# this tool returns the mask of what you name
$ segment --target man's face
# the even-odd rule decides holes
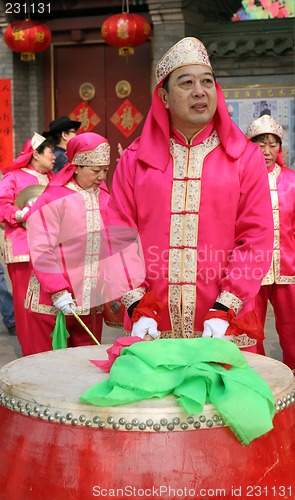
[[[168,93],[164,88],[159,89],[159,95],[164,105],[169,110],[171,125],[184,134],[188,140],[199,131],[209,124],[216,110],[217,104],[217,96],[214,78],[210,68],[200,65],[191,65],[176,69],[171,73],[168,85]]]

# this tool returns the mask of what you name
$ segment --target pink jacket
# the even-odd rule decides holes
[[[274,164],[268,171],[269,182],[271,193],[274,223],[274,239],[273,260],[270,269],[264,278],[262,284],[295,284],[295,172],[287,167]]]
[[[105,239],[106,211],[109,195],[105,184],[101,185],[99,192],[82,189],[74,181],[70,181],[64,186],[50,185],[38,199],[27,221],[29,246],[31,255],[32,274],[27,294],[26,307],[35,312],[49,314],[56,314],[57,310],[53,307],[52,295],[63,290],[68,290],[77,301],[77,314],[89,314],[90,308],[101,304],[100,291],[103,279],[101,275],[100,262],[102,243]]]
[[[127,307],[140,298],[146,289],[155,290],[158,298],[166,304],[158,326],[163,335],[192,336],[203,330],[204,316],[216,300],[242,314],[253,307],[252,300],[259,290],[262,279],[270,265],[273,240],[273,223],[267,173],[261,149],[249,141],[244,150],[236,159],[226,154],[212,122],[188,144],[181,134],[174,130],[170,142],[170,160],[167,167],[161,163],[150,166],[137,159],[139,140],[135,141],[123,154],[115,172],[108,211],[108,218],[111,226],[126,226],[139,231],[146,269],[145,279],[137,289],[125,290],[124,303]],[[126,317],[125,328],[131,330],[130,320]]]
[[[5,223],[4,244],[4,259],[7,264],[11,263],[24,262],[29,261],[29,251],[26,230],[22,223],[16,221],[15,215],[19,208],[14,204],[17,196],[23,189],[31,185],[38,184],[45,186],[49,183],[50,176],[46,174],[42,174],[30,165],[29,166],[13,170],[4,175],[0,182],[0,221]]]

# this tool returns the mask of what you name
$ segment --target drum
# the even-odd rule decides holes
[[[114,328],[123,328],[123,325],[125,308],[121,302],[116,300],[114,300],[114,301],[106,303],[103,306],[103,319],[107,326]]]
[[[173,396],[114,407],[98,407],[80,403],[79,398],[89,387],[108,376],[88,360],[107,359],[106,350],[109,346],[88,346],[48,352],[19,359],[3,367],[0,372],[0,418],[1,424],[0,447],[0,482],[1,500],[41,500],[92,499],[99,496],[108,499],[142,498],[182,499],[193,498],[240,498],[244,500],[249,497],[272,498],[295,498],[294,474],[295,430],[294,378],[290,369],[276,360],[245,352],[248,363],[270,384],[276,404],[273,430],[245,446],[241,445],[211,404],[206,404],[201,415],[186,415]]]

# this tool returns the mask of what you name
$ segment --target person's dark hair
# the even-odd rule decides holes
[[[281,147],[282,143],[282,142],[279,136],[276,135],[271,133],[263,133],[265,134],[260,134],[252,138],[251,137],[251,142],[257,143],[258,142],[264,141],[264,140],[268,139],[269,135],[272,135],[274,138],[276,142],[280,144]]]
[[[48,139],[44,141],[43,141],[41,145],[37,148],[36,147],[36,151],[40,154],[42,154],[44,151],[46,147],[52,147],[52,145]]]

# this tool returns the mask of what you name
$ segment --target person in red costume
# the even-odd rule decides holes
[[[65,314],[67,330],[70,335],[68,345],[72,347],[93,344],[91,338],[73,315],[72,310],[76,311],[93,335],[100,341],[102,332],[102,304],[98,304],[97,297],[102,283],[100,268],[101,240],[105,230],[106,218],[106,211],[109,195],[105,182],[110,162],[110,147],[106,137],[90,132],[75,136],[67,143],[67,155],[70,161],[54,177],[45,191],[38,199],[27,218],[28,235],[32,267],[33,268],[27,292],[25,306],[28,310],[28,320],[31,331],[31,354],[51,350],[52,346],[51,334],[54,328],[57,314],[60,310]]]
[[[278,333],[283,355],[283,362],[295,371],[295,319],[294,315],[295,307],[295,172],[284,165],[282,153],[282,144],[284,129],[273,117],[266,115],[251,122],[246,131],[247,137],[260,146],[263,152],[267,169],[272,202],[274,225],[274,239],[273,256],[271,266],[263,280],[262,285],[256,299],[255,310],[263,325],[265,324],[268,300],[272,305],[274,310],[276,329]],[[261,343],[261,354],[265,353]]]
[[[26,141],[21,152],[11,165],[3,171],[4,175],[0,183],[0,221],[5,224],[4,243],[4,256],[12,286],[16,331],[23,355],[30,354],[30,334],[27,322],[27,315],[24,306],[24,302],[30,275],[30,259],[26,228],[23,223],[25,215],[29,211],[29,207],[25,207],[21,210],[15,203],[17,197],[23,189],[36,184],[46,187],[53,175],[53,169],[55,161],[51,145],[44,137],[34,132],[33,137]]]
[[[153,93],[151,107],[145,122],[141,136],[123,151],[114,175],[108,210],[109,225],[116,227],[123,226],[138,230],[146,267],[145,279],[134,289],[116,290],[127,310],[124,323],[126,333],[149,339],[175,337],[217,337],[232,340],[240,347],[255,350],[256,340],[255,326],[246,329],[250,317],[245,314],[253,309],[254,298],[269,267],[273,240],[273,222],[267,174],[261,149],[249,141],[229,117],[222,90],[217,82],[205,47],[197,38],[187,37],[175,44],[160,60],[156,69],[157,85]],[[133,265],[138,255],[134,251],[132,262]]]

